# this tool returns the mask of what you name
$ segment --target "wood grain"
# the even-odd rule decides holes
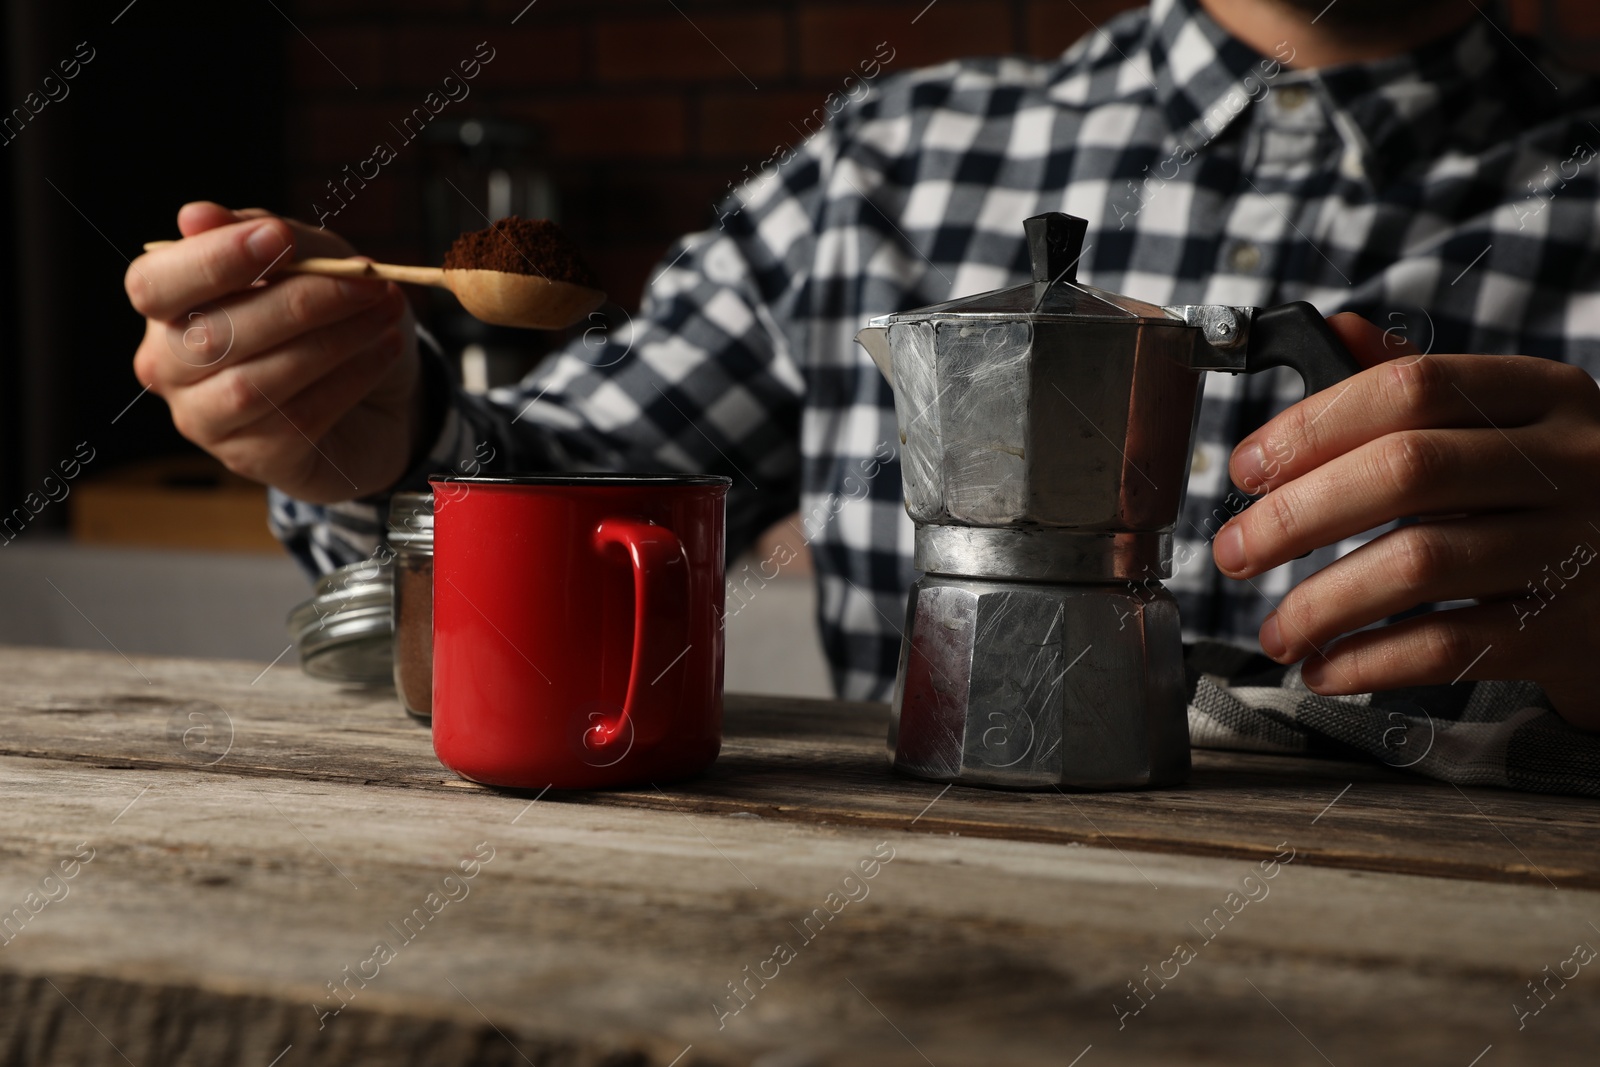
[[[1600,908],[1595,892],[1344,871],[1290,863],[1207,944],[1198,929],[1257,866],[1243,861],[656,811],[200,771],[124,769],[11,757],[0,759],[0,805],[10,816],[0,863],[0,901],[18,900],[80,842],[95,850],[64,898],[45,907],[0,954],[0,1063],[266,1064],[291,1045],[283,1063],[473,1063],[672,1064],[784,1064],[1064,1064],[1092,1044],[1092,1063],[1467,1064],[1487,1045],[1515,1052],[1499,1062],[1581,1063],[1600,1021],[1600,982],[1585,973],[1519,1032],[1511,1007],[1543,966],[1564,960]],[[485,841],[494,851],[464,895],[402,942],[392,929]],[[895,851],[856,901],[802,935],[799,927],[882,842]],[[730,1018],[712,1008],[783,941],[796,956]],[[1183,941],[1199,954],[1134,1017],[1126,984],[1162,964]],[[360,967],[382,938],[397,952],[335,1017],[327,984]]]
[[[1099,794],[1019,793],[942,786],[894,776],[882,750],[887,710],[884,705],[730,695],[723,755],[706,777],[673,788],[561,796],[562,802],[696,812],[755,812],[767,819],[1000,838],[1259,859],[1292,834],[1306,864],[1564,887],[1600,888],[1600,803],[1590,800],[1456,787],[1370,764],[1198,751],[1192,781],[1178,789]],[[130,664],[116,655],[0,649],[0,714],[6,716],[0,754],[47,757],[99,766],[208,768],[221,772],[453,792],[482,790],[438,765],[426,732],[401,714],[391,692],[339,689],[306,678],[282,663],[264,674],[260,664],[134,658]]]
[[[668,789],[534,797],[480,788],[446,773],[389,694],[335,689],[280,666],[29,650],[0,650],[0,812],[0,1064],[513,1064],[801,1067],[813,1064],[1452,1064],[1590,1063],[1600,1022],[1600,972],[1591,966],[1534,1001],[1527,987],[1600,938],[1593,803],[1448,787],[1352,764],[1202,754],[1195,781],[1182,791],[1070,796],[953,789],[891,777],[883,763],[881,706],[731,698],[726,754],[709,776]],[[46,881],[66,857],[89,853],[70,880]],[[793,953],[763,985],[758,974],[782,943]],[[1264,879],[1260,858],[1293,855]],[[458,864],[492,852],[468,880]],[[860,863],[892,851],[866,880]],[[394,956],[371,970],[380,939]],[[1171,972],[1179,943],[1195,957]]]

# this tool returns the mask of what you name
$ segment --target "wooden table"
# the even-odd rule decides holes
[[[0,921],[0,1064],[545,1064],[573,1065],[1100,1064],[1595,1064],[1600,1052],[1600,962],[1577,963],[1575,945],[1600,946],[1600,803],[1458,788],[1367,765],[1201,752],[1187,788],[1121,794],[999,793],[896,779],[884,765],[884,706],[730,696],[724,755],[705,779],[664,790],[534,797],[484,789],[446,773],[388,693],[341,690],[302,677],[293,667],[0,648]]]

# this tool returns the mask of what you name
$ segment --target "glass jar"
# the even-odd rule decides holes
[[[387,685],[392,675],[393,626],[392,622],[393,576],[391,564],[366,559],[334,570],[317,580],[312,598],[293,609],[288,619],[289,632],[298,652],[303,672],[321,680],[363,685]]]
[[[393,673],[395,688],[406,711],[420,721],[431,722],[433,557],[434,545],[433,496],[429,493],[396,493],[390,504],[387,538],[394,555],[394,642]]]

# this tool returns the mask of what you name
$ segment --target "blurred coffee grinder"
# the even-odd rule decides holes
[[[448,247],[461,233],[484,229],[494,220],[510,215],[561,221],[555,185],[541,165],[543,131],[527,124],[482,118],[449,121],[437,120],[427,127],[422,146],[423,231],[429,263],[441,262]],[[560,339],[559,335],[488,325],[468,315],[448,293],[435,289],[429,291],[426,322],[448,354],[459,354],[459,373],[465,390],[476,393],[515,382],[535,367]]]

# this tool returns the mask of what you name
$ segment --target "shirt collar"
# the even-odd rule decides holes
[[[1581,89],[1582,79],[1556,65],[1531,45],[1521,48],[1486,18],[1476,18],[1459,31],[1403,55],[1312,71],[1292,71],[1281,63],[1293,56],[1288,44],[1267,56],[1228,34],[1193,0],[1151,0],[1147,43],[1149,81],[1155,99],[1172,125],[1171,145],[1200,149],[1246,115],[1269,87],[1298,82],[1313,89],[1345,146],[1346,174],[1383,184],[1420,161],[1432,159],[1477,111],[1475,128],[1486,133],[1499,124],[1483,112],[1509,92],[1538,92],[1540,86],[1555,85],[1548,95],[1552,109]],[[1516,131],[1493,131],[1501,137]]]
[[[1153,0],[1149,10],[1149,65],[1153,75],[1152,86],[1156,100],[1168,117],[1176,139],[1196,149],[1222,133],[1263,92],[1263,74],[1276,78],[1284,72],[1282,66],[1227,33],[1193,0]]]
[[[1367,63],[1349,64],[1317,71],[1311,76],[1321,98],[1336,118],[1336,125],[1346,142],[1346,155],[1359,155],[1366,176],[1380,185],[1418,165],[1436,158],[1447,142],[1458,135],[1462,121],[1472,116],[1483,131],[1494,125],[1486,109],[1497,109],[1504,79],[1503,45],[1511,43],[1485,18],[1476,18],[1459,31],[1405,54]]]

